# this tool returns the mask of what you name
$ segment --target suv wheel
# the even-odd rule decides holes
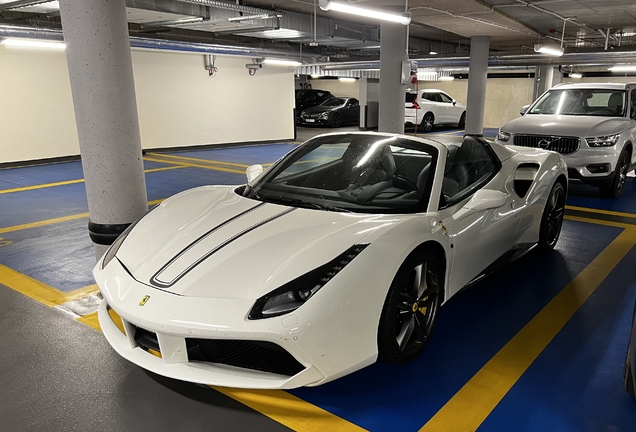
[[[422,120],[420,125],[420,129],[425,132],[429,132],[432,131],[434,124],[434,118],[433,114],[429,112],[425,114]]]
[[[614,178],[611,183],[607,186],[601,187],[600,190],[601,196],[607,198],[618,198],[621,194],[624,188],[625,183],[629,165],[629,155],[624,149],[619,158],[616,169]]]

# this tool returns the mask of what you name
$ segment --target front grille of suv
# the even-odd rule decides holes
[[[579,138],[575,137],[561,137],[534,135],[514,135],[514,145],[527,147],[538,148],[554,151],[563,154],[570,154],[576,152],[579,148]]]

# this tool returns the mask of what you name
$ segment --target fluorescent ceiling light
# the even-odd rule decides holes
[[[574,72],[569,74],[569,77],[575,79],[580,79],[582,78],[582,74],[577,72]]]
[[[623,37],[631,37],[636,36],[636,32],[634,31],[623,31],[622,34]]]
[[[66,48],[66,44],[62,42],[57,41],[53,41],[32,39],[10,38],[4,38],[0,43],[6,46],[11,47],[41,48],[50,49],[64,50]]]
[[[228,21],[232,22],[239,21],[254,20],[271,19],[283,16],[280,14],[260,14],[258,15],[246,15],[242,16],[230,17],[229,16]]]
[[[534,51],[537,52],[549,55],[555,56],[559,56],[563,55],[563,49],[559,47],[555,46],[539,44],[535,44],[534,47]]]
[[[454,80],[454,76],[440,76],[438,79],[438,81],[452,81]]]
[[[311,77],[313,79],[317,79],[321,78],[322,75],[312,74]]]
[[[355,82],[356,80],[355,78],[349,77],[339,77],[338,80],[344,82]]]
[[[430,55],[437,55],[438,53],[434,51],[430,51],[429,54]]]
[[[274,59],[264,59],[262,63],[267,64],[285,66],[297,67],[301,65],[301,63],[297,61],[288,60]]]
[[[283,39],[292,38],[297,38],[302,36],[303,34],[297,30],[280,28],[279,29],[262,31],[262,35],[266,38],[276,39],[279,38]]]
[[[202,17],[191,17],[187,18],[183,18],[171,20],[156,21],[150,22],[140,23],[140,27],[143,28],[161,26],[179,25],[192,24],[203,22],[205,19]]]
[[[613,72],[636,72],[636,65],[619,65],[611,67],[608,69]]]
[[[329,0],[320,0],[320,9],[327,11],[331,10],[371,18],[390,21],[406,25],[410,24],[411,17],[406,15],[402,15],[375,10],[336,2]]]

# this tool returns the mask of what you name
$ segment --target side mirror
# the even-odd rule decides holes
[[[454,106],[455,106],[457,102],[454,100],[452,101],[454,102],[452,102]]]
[[[264,171],[263,166],[259,164],[249,166],[246,170],[246,174],[248,182],[252,182],[255,179]]]
[[[522,116],[527,112],[529,107],[531,106],[529,104],[527,105],[522,106],[519,112]]]

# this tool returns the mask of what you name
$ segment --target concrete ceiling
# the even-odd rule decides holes
[[[432,50],[445,57],[467,55],[471,36],[490,36],[492,52],[533,53],[533,44],[549,42],[560,44],[570,53],[613,50],[634,50],[636,46],[636,0],[410,0],[407,7],[413,19],[409,27],[411,57],[427,58]],[[268,44],[291,52],[304,51],[333,61],[372,60],[379,57],[380,22],[372,20],[320,9],[317,0],[246,0],[238,2],[218,0],[126,0],[131,34],[149,37],[215,43],[235,43],[247,46],[261,47]],[[59,6],[57,1],[31,0],[0,0],[0,24],[10,24],[59,27]],[[351,4],[401,13],[405,13],[405,0],[339,0]],[[269,18],[233,21],[228,19],[258,12],[264,8]],[[177,22],[184,19],[197,22]]]

